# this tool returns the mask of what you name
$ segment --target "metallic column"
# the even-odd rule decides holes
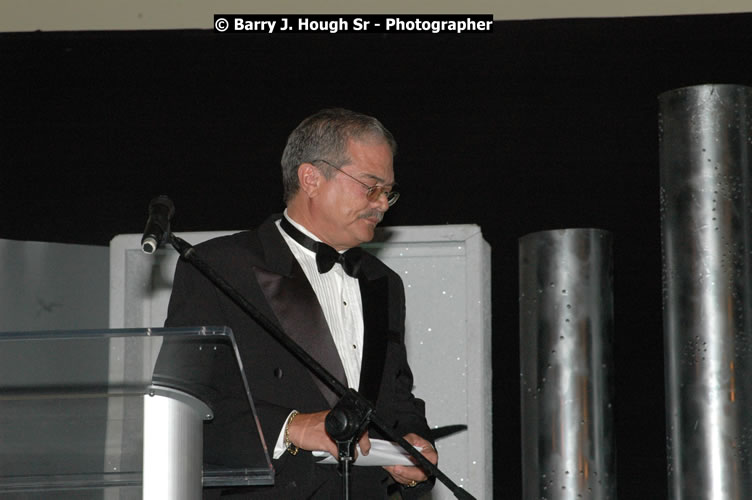
[[[752,248],[750,162],[752,147],[752,89],[733,85],[703,85],[665,92],[659,98],[661,201],[664,271],[664,323],[666,370],[669,498],[676,500],[723,500],[752,498],[752,272],[750,258]]]
[[[521,373],[523,500],[616,500],[616,478],[611,395],[613,308],[613,270],[610,232],[595,229],[566,229],[529,234],[520,239],[520,349]]]

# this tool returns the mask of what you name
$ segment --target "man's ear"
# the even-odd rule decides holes
[[[306,193],[310,197],[316,196],[323,179],[321,172],[316,166],[310,163],[302,163],[299,167],[297,172],[300,189]]]

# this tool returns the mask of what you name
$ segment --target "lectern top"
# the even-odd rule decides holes
[[[204,444],[232,442],[226,453],[215,456],[204,455],[204,485],[225,485],[270,484],[273,480],[273,471],[231,330],[224,327],[113,329],[68,331],[0,332],[0,433],[0,492],[41,491],[61,489],[139,485],[142,479],[144,436],[144,398],[155,395],[179,398],[183,401],[197,400],[202,403],[193,406],[203,419],[213,417],[204,427]],[[232,402],[233,415],[225,415],[219,401]],[[214,383],[216,372],[222,372],[222,384]]]

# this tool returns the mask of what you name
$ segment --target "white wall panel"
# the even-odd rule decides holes
[[[84,329],[107,327],[108,322],[108,247],[24,241],[0,240],[0,331],[16,331]]]

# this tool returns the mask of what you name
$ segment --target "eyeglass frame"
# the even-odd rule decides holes
[[[344,174],[351,179],[357,182],[366,188],[366,197],[369,201],[373,202],[377,201],[382,194],[385,194],[388,206],[393,206],[400,197],[400,193],[394,190],[395,184],[393,184],[390,188],[377,184],[370,186],[346,172],[339,167],[324,159],[311,160],[310,163],[323,162],[340,172]],[[389,192],[385,190],[389,188]]]

